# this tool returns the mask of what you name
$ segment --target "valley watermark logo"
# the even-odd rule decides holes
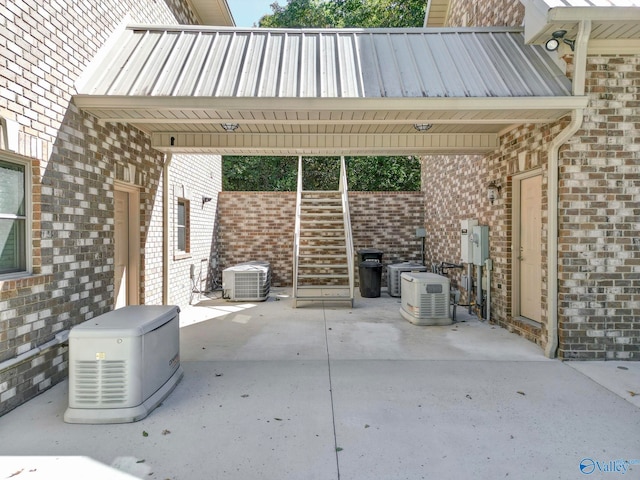
[[[590,475],[596,472],[601,473],[615,473],[625,475],[629,470],[631,465],[640,465],[640,459],[635,459],[631,460],[619,459],[604,461],[595,460],[591,458],[583,458],[580,462],[579,467],[582,474],[586,475]]]

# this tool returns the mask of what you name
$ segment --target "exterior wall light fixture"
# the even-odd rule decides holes
[[[425,132],[426,132],[432,128],[432,124],[425,123],[423,124],[415,124],[413,125],[416,131],[424,133]]]
[[[552,38],[548,40],[545,44],[546,50],[551,51],[556,51],[559,47],[561,42],[566,44],[570,46],[571,50],[574,51],[575,41],[576,40],[572,40],[564,38],[567,32],[566,30],[559,30],[552,33]]]
[[[222,128],[227,132],[234,132],[239,126],[239,124],[235,123],[225,123],[221,124]]]
[[[493,205],[494,202],[496,198],[498,198],[501,188],[500,184],[494,181],[492,181],[488,184],[487,189],[487,197],[492,205]]]

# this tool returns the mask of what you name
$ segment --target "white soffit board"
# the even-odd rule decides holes
[[[521,0],[525,7],[525,39],[527,43],[543,44],[555,30],[567,30],[566,38],[574,39],[577,33],[578,25],[581,20],[590,20],[592,24],[590,39],[597,41],[640,41],[640,0]]]
[[[228,4],[227,0],[189,0],[196,12],[202,24],[206,25],[225,26],[234,26],[235,22]]]

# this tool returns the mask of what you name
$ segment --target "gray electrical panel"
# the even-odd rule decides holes
[[[489,259],[489,227],[485,225],[480,225],[478,226],[473,226],[472,229],[471,241],[472,247],[472,261],[475,266],[483,266],[486,259]]]

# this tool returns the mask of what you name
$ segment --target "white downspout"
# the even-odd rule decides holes
[[[169,241],[170,235],[169,226],[170,204],[169,170],[172,158],[172,154],[168,152],[165,157],[163,172],[163,248],[163,279],[162,302],[164,305],[168,305],[169,301]]]
[[[550,142],[548,157],[548,189],[547,193],[548,203],[547,273],[548,318],[547,339],[545,354],[548,358],[555,358],[559,344],[558,333],[558,198],[558,176],[559,150],[565,142],[572,138],[582,125],[584,116],[584,108],[579,108],[572,111],[571,123]],[[577,37],[575,42],[574,63],[574,75],[572,85],[572,95],[582,97],[585,93],[585,86],[587,51],[588,42],[591,30],[591,20],[584,20],[580,22]]]

